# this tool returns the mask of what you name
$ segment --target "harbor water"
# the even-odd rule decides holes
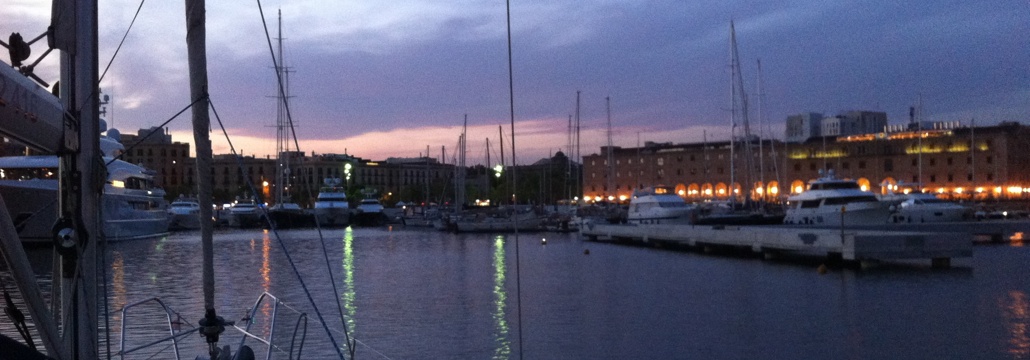
[[[583,241],[575,234],[548,233],[511,235],[457,234],[399,228],[324,229],[326,256],[316,230],[280,231],[281,244],[271,232],[260,230],[218,232],[215,237],[217,311],[228,320],[240,320],[264,290],[309,315],[303,358],[335,357],[332,343],[344,344],[340,314],[342,310],[351,337],[357,339],[356,356],[365,359],[457,359],[518,358],[535,359],[785,359],[789,358],[906,359],[1030,359],[1030,248],[1017,243],[976,247],[972,258],[955,261],[951,269],[933,269],[923,264],[887,264],[869,269],[831,267],[824,275],[815,269],[820,263],[767,261],[751,257],[686,252]],[[112,350],[117,350],[122,305],[157,296],[183,316],[183,329],[191,328],[202,315],[200,235],[186,231],[158,239],[112,243],[106,255]],[[130,314],[126,320],[135,332],[127,343],[143,343],[162,336],[163,317],[143,309],[143,315]],[[192,358],[204,350],[198,334],[184,339],[183,358]],[[287,347],[295,318],[277,323],[276,341]],[[302,288],[308,287],[326,325],[321,324]],[[240,336],[230,329],[223,337],[235,348]],[[269,316],[269,306],[262,306],[258,315]],[[4,317],[3,333],[13,336]]]

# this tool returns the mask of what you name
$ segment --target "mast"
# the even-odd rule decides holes
[[[576,149],[574,159],[580,164],[582,164],[580,144],[580,91],[576,91],[576,98],[575,121],[575,147]],[[575,185],[577,189],[576,194],[576,198],[583,194],[582,187],[582,167],[580,166],[576,172]]]
[[[210,171],[212,155],[211,143],[208,132],[210,128],[207,72],[206,67],[205,0],[186,0],[187,45],[190,83],[190,99],[196,102],[192,108],[192,118],[197,167],[198,185],[198,198],[201,219],[212,219],[212,176]],[[211,358],[216,358],[219,352],[218,337],[224,330],[225,323],[221,317],[217,316],[215,306],[215,288],[213,258],[213,224],[209,221],[201,221],[202,257],[203,261],[202,268],[205,316],[200,322],[201,328],[200,333],[206,337]]]
[[[503,126],[499,125],[500,150],[501,162],[502,171],[505,171],[504,140],[503,142],[504,137],[503,132]],[[506,195],[499,201],[502,203],[506,202],[507,194],[511,193],[510,188],[510,183],[506,177],[505,182]]]
[[[284,58],[282,28],[281,9],[278,13],[277,60],[275,71],[278,79],[282,80],[282,87],[277,86],[276,91],[277,105],[276,128],[277,133],[276,148],[277,160],[275,204],[277,205],[290,201],[289,191],[291,171],[290,164],[290,148],[292,124],[290,122],[288,108],[288,101],[291,96],[289,92],[289,67],[285,66]]]
[[[607,163],[606,161],[607,169],[607,181],[606,183],[607,189],[606,193],[610,191],[614,194],[613,174],[614,172],[614,161],[612,137],[612,126],[610,104],[610,97],[606,97],[607,129]]]
[[[744,89],[735,32],[734,24],[731,19],[730,35],[731,49],[732,100],[731,149],[731,163],[735,162],[734,141],[736,122],[739,115],[743,128],[742,140],[744,147],[745,182],[741,189],[746,203],[749,199],[753,182],[754,161],[752,151],[752,142],[748,117],[748,108],[747,95]],[[733,193],[735,182],[735,165],[731,165],[731,178],[730,191],[735,202],[737,194]]]
[[[762,102],[764,94],[762,91],[762,72],[760,59],[757,59],[757,85],[758,107],[759,135],[759,181],[762,185],[760,202],[764,203],[767,197],[766,190],[769,188],[765,181],[764,156],[764,125],[762,107]]]

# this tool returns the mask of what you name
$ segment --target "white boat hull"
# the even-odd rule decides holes
[[[52,228],[57,218],[57,182],[53,180],[41,180],[13,181],[5,180],[0,182],[0,195],[4,200],[19,232],[19,236],[23,242],[43,243],[52,241]],[[108,240],[122,240],[160,236],[168,233],[169,215],[162,209],[143,210],[131,207],[130,203],[135,203],[148,200],[139,196],[118,194],[105,194],[102,198],[103,231]]]
[[[317,207],[316,203],[316,207],[313,211],[316,220],[320,226],[325,226],[329,227],[338,226],[345,227],[349,224],[350,218],[350,213],[349,208],[343,207]]]
[[[846,207],[838,206],[822,206],[815,208],[787,208],[783,223],[789,225],[821,227],[840,227],[887,224],[891,213],[888,205],[880,202],[849,203]]]

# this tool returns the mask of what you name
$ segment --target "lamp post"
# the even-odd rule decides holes
[[[351,172],[352,166],[349,162],[344,165],[344,171],[347,189],[349,190],[349,188],[351,177]]]

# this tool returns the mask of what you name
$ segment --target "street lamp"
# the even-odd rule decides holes
[[[350,182],[352,165],[350,163],[346,163],[344,166],[344,171],[347,188],[349,189]]]

